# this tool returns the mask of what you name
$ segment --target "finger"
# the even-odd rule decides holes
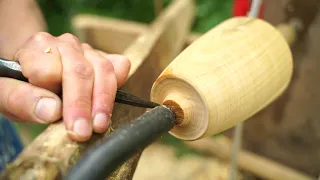
[[[58,96],[51,92],[47,90],[39,88],[28,83],[23,82],[8,78],[0,78],[0,85],[1,89],[0,94],[0,112],[11,117],[15,120],[20,121],[27,121],[45,124],[50,123],[56,121],[60,119],[62,114],[62,105],[61,101]]]
[[[100,133],[105,132],[111,122],[111,116],[117,88],[117,80],[114,71],[112,63],[107,59],[102,56],[96,51],[92,49],[90,50],[86,49],[84,52],[86,59],[91,62],[93,66],[95,75],[94,84],[93,95],[93,99],[92,97],[93,103],[92,114],[94,118],[93,123],[93,128],[95,132]]]
[[[130,71],[131,63],[129,59],[126,56],[114,54],[108,54],[102,51],[98,50],[98,51],[102,56],[110,61],[113,65],[117,80],[117,87],[121,87],[125,82],[127,80],[129,71]],[[92,50],[94,49],[89,45],[90,44],[85,43],[82,44],[83,49]]]
[[[73,48],[81,53],[83,53],[83,51],[81,43],[79,39],[75,36],[69,33],[65,33],[61,35],[57,38],[63,42],[70,44]]]
[[[60,61],[60,56],[58,51],[53,44],[57,43],[54,37],[47,33],[37,33],[30,38],[19,50],[15,55],[14,60],[18,60],[21,65],[23,75],[28,78],[29,82],[34,85],[44,88],[56,93],[59,93],[61,89],[61,75],[62,67]]]
[[[113,65],[114,69],[117,79],[117,86],[120,87],[125,83],[128,77],[129,72],[130,70],[131,64],[128,58],[125,56],[114,54],[113,54],[104,55],[104,57],[110,61]],[[102,54],[107,54],[103,52],[102,52]]]
[[[91,137],[92,133],[92,126],[91,122],[92,118],[91,112],[92,106],[92,96],[94,76],[92,65],[88,62],[80,52],[75,50],[68,43],[62,43],[57,46],[61,55],[61,59],[63,66],[62,84],[63,86],[63,111],[64,121],[68,130],[68,132],[71,138],[77,141],[86,141]]]

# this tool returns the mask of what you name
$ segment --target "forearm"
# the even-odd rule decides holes
[[[46,24],[40,9],[36,1],[37,0],[2,0],[0,3],[0,22],[1,26],[0,31],[0,57],[11,59],[18,48],[23,45],[24,42],[33,34],[40,31],[46,31]]]

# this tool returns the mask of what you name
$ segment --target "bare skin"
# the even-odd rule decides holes
[[[117,87],[121,86],[125,83],[130,67],[130,61],[126,57],[115,54],[108,54],[94,49],[89,45],[81,42],[73,35],[68,33],[55,37],[45,32],[45,24],[41,12],[38,7],[35,0],[5,0],[0,2],[0,20],[1,24],[6,24],[5,28],[0,31],[0,56],[17,61],[21,64],[23,74],[29,79],[29,83],[22,82],[17,80],[5,78],[0,78],[0,113],[12,121],[21,122],[33,122],[47,124],[60,120],[63,115],[63,120],[66,128],[71,139],[78,141],[87,141],[91,136],[93,132],[102,133],[106,131],[111,121],[111,116]],[[12,12],[19,12],[16,14],[4,13],[10,11],[10,7]],[[62,99],[57,95],[62,94]],[[13,9],[18,7],[19,11]]]

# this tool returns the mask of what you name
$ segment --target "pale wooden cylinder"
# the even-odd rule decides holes
[[[288,44],[280,32],[274,27],[263,20],[246,17],[234,17],[223,22],[208,32],[198,39],[177,56],[173,61],[160,75],[153,85],[151,92],[151,100],[163,104],[170,106],[176,111],[179,122],[170,132],[175,137],[185,140],[195,140],[206,136],[210,136],[221,132],[248,118],[265,107],[277,98],[287,87],[291,79],[293,68],[292,54]]]

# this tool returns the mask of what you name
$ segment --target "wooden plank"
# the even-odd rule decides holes
[[[81,14],[74,17],[72,22],[74,30],[82,40],[87,42],[94,47],[110,53],[121,53],[140,35],[149,30],[150,25],[142,23],[118,19],[87,14]],[[191,44],[191,43],[203,34],[193,32],[188,34],[185,39],[185,47]]]
[[[74,30],[79,38],[83,41],[88,43],[94,47],[109,53],[123,53],[125,49],[129,47],[132,42],[140,35],[147,31],[150,25],[137,23],[135,22],[117,19],[87,14],[81,14],[76,16],[72,20],[72,25]]]
[[[175,0],[168,8],[164,10],[147,31],[139,36],[123,53],[132,61],[132,66],[127,83],[121,88],[142,98],[149,98],[149,92],[154,81],[163,70],[166,65],[180,52],[183,46],[185,37],[189,32],[193,20],[195,8],[192,0]],[[28,146],[19,156],[4,172],[0,177],[2,179],[60,179],[77,160],[81,154],[85,152],[90,145],[103,136],[95,134],[90,141],[83,143],[78,143],[69,139],[64,126],[61,121],[51,125]],[[112,119],[112,127],[109,128],[107,134],[121,125],[130,121],[143,113],[146,109],[117,104],[115,104]],[[112,175],[112,179],[131,179],[140,154],[139,152],[136,156],[129,160]],[[103,36],[109,34],[101,32],[100,40],[106,44],[111,43],[102,40]],[[90,39],[88,34],[82,38]],[[80,30],[80,34],[84,35],[84,31]]]

